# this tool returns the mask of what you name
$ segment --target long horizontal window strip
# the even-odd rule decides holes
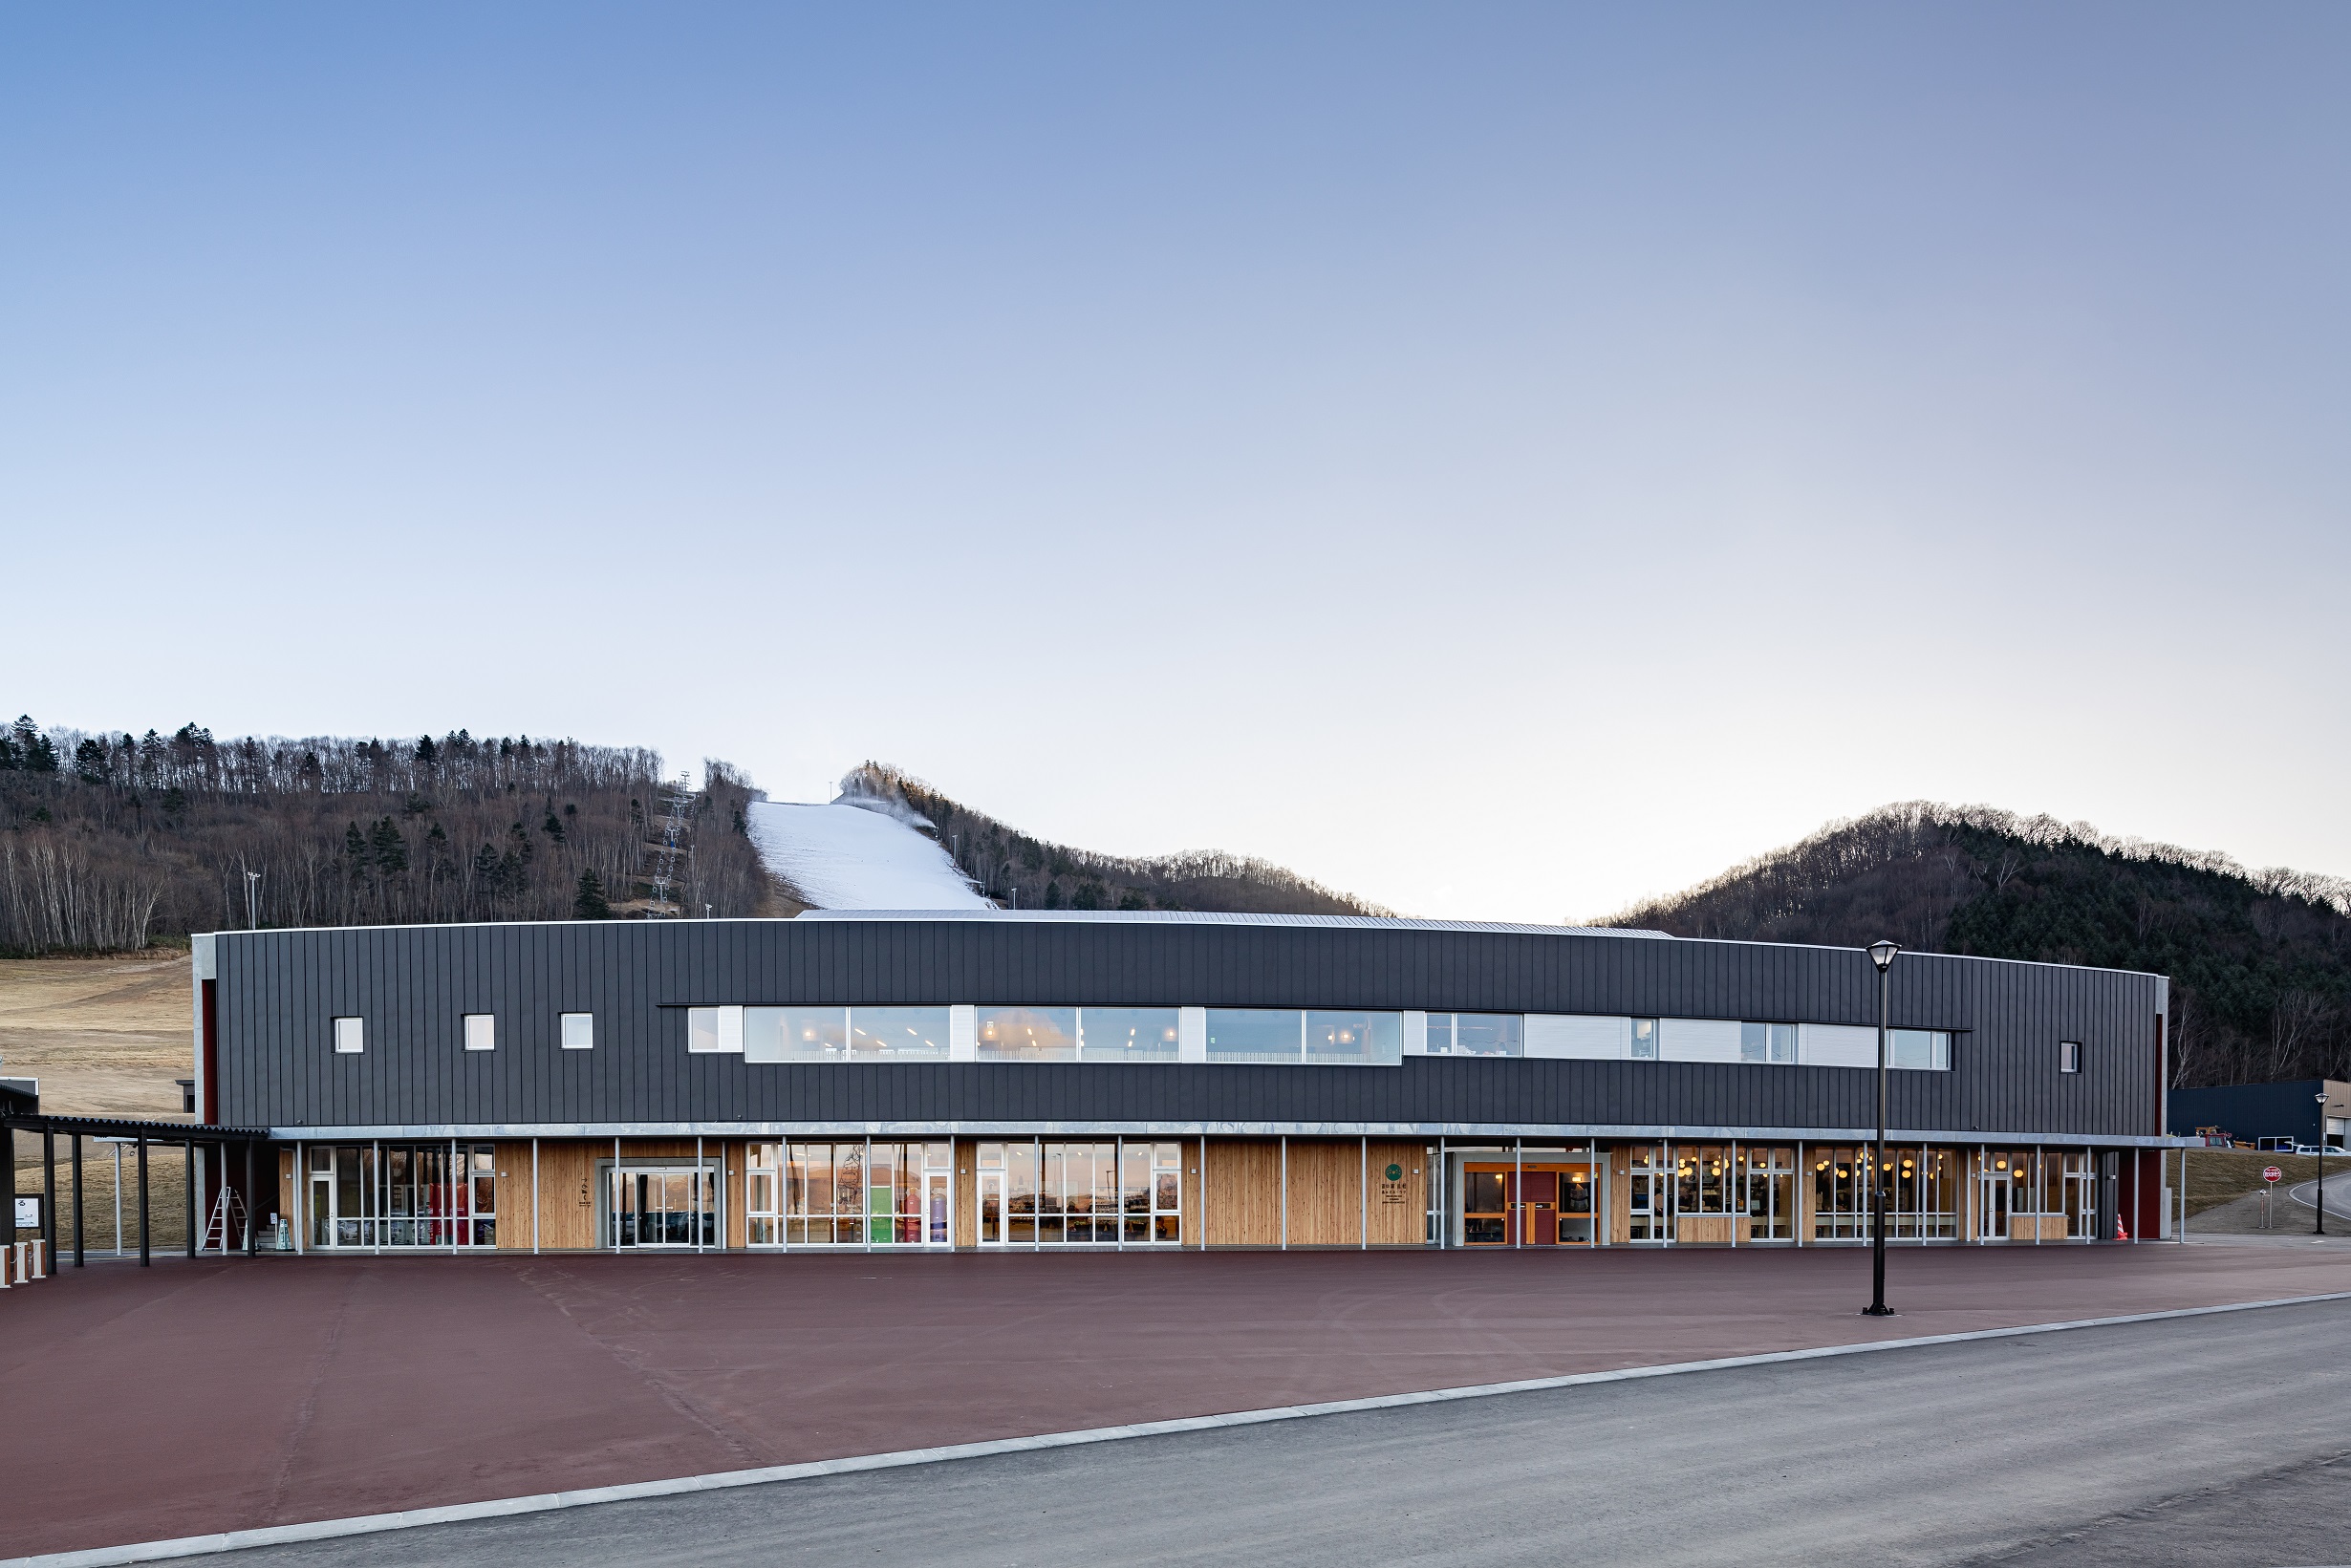
[[[1206,1061],[1215,1063],[1353,1065],[1398,1065],[1402,1058],[1403,1016],[1399,1013],[1324,1010],[1207,1009],[1206,1014]]]
[[[1414,1055],[1572,1060],[1692,1062],[1775,1065],[1876,1066],[1879,1032],[1873,1027],[1781,1021],[1562,1015],[1511,1015],[1431,1012],[1423,1015],[1410,1048]],[[1950,1070],[1952,1031],[1894,1029],[1887,1031],[1888,1066],[1908,1070]]]
[[[1117,1009],[1036,1006],[997,1006],[975,1008],[976,1060],[986,1062],[1049,1063],[1087,1062],[1176,1062],[1179,1056],[1180,1014],[1179,1009]]]

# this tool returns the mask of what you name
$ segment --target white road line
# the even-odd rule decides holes
[[[817,1461],[216,1534],[0,1560],[0,1568],[100,1568],[625,1501],[1164,1435],[1811,1360],[2351,1300],[2351,1291],[2273,1300],[1820,1347],[1208,1415]]]

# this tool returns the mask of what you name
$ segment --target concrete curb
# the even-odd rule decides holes
[[[1835,1345],[1175,1419],[849,1457],[270,1527],[0,1560],[0,1568],[101,1568],[618,1502],[1220,1428],[1887,1351],[2345,1300],[2351,1291],[2274,1300]]]

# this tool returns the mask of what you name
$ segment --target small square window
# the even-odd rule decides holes
[[[334,1049],[338,1054],[361,1054],[364,1049],[364,1038],[363,1020],[357,1017],[337,1017],[333,1020]]]
[[[477,1013],[463,1015],[464,1049],[468,1051],[488,1051],[495,1049],[495,1016],[490,1014]]]
[[[687,1008],[688,1050],[694,1054],[716,1053],[742,1054],[744,1050],[743,1031],[744,1010],[741,1006]]]
[[[1657,1020],[1652,1019],[1632,1019],[1630,1022],[1630,1057],[1634,1060],[1658,1060]]]
[[[561,1048],[568,1050],[592,1050],[593,1043],[593,1014],[585,1012],[568,1012],[560,1015],[561,1036]]]
[[[2081,1072],[2081,1043],[2074,1042],[2061,1042],[2060,1048],[2060,1069],[2061,1073],[2073,1074]]]

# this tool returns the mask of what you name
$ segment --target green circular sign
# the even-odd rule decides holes
[[[1400,1164],[1391,1163],[1387,1166],[1385,1173],[1386,1179],[1392,1182],[1400,1180],[1403,1174],[1403,1171]]]

